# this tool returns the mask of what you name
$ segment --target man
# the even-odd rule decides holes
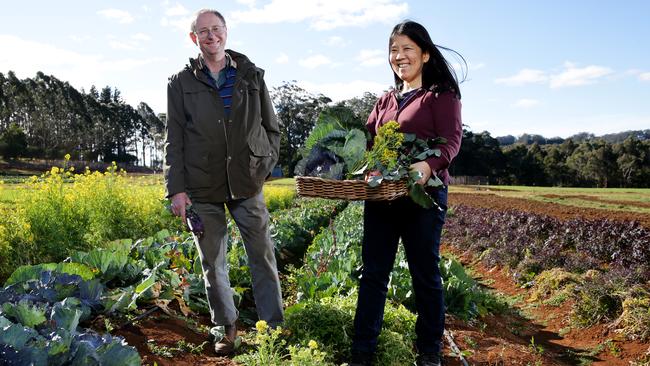
[[[168,86],[168,103],[164,168],[167,194],[171,200],[172,212],[185,221],[186,206],[191,204],[205,225],[205,234],[195,240],[199,251],[212,321],[215,325],[224,327],[224,336],[214,344],[217,355],[226,355],[233,352],[237,331],[235,323],[239,315],[234,303],[226,266],[227,234],[225,207],[229,210],[241,233],[249,260],[258,317],[274,327],[283,321],[282,300],[274,250],[268,228],[269,216],[261,188],[278,159],[280,136],[278,124],[263,76],[263,71],[255,66],[246,56],[231,50],[226,50],[227,30],[224,18],[217,10],[203,9],[198,12],[191,26],[190,39],[200,48],[200,54],[181,71],[170,78]]]

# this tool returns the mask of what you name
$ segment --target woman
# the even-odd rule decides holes
[[[423,26],[411,21],[405,21],[395,26],[389,39],[389,61],[394,74],[395,89],[383,95],[377,102],[368,119],[367,128],[373,136],[379,127],[391,120],[396,120],[400,125],[400,132],[413,133],[423,139],[441,136],[447,139],[447,143],[440,146],[442,154],[414,164],[410,167],[422,174],[418,183],[423,184],[434,174],[445,183],[445,188],[430,192],[440,208],[424,209],[407,197],[392,201],[366,201],[364,213],[364,234],[362,250],[363,266],[355,318],[355,334],[353,340],[351,365],[371,365],[382,323],[388,283],[400,237],[403,242],[412,280],[418,317],[416,327],[418,357],[417,365],[425,366],[440,365],[441,340],[444,328],[445,311],[441,278],[438,266],[440,237],[447,207],[447,185],[449,181],[448,166],[459,150],[462,136],[460,93],[455,74]]]

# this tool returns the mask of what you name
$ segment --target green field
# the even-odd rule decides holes
[[[644,213],[650,214],[650,189],[646,188],[586,188],[552,187],[506,186],[451,186],[450,192],[464,193],[493,194],[504,197],[521,198],[550,203],[587,208],[593,208]]]

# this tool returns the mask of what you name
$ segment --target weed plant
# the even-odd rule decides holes
[[[356,294],[353,293],[345,297],[329,297],[314,301],[312,300],[294,305],[287,309],[285,323],[291,334],[290,341],[297,342],[307,339],[312,339],[323,345],[323,350],[332,357],[331,361],[339,363],[349,359],[353,327],[353,322],[356,305]],[[378,340],[378,347],[376,355],[376,365],[400,365],[413,364],[415,356],[412,350],[413,346],[415,327],[415,315],[401,306],[397,306],[387,303],[384,310],[385,314],[382,330]]]
[[[299,345],[287,345],[286,335],[282,328],[278,327],[274,329],[270,328],[264,320],[256,322],[256,334],[253,341],[255,348],[250,352],[235,357],[235,361],[245,365],[256,366],[260,365],[277,366],[327,366],[332,364],[326,360],[327,354],[319,349],[319,344],[313,340],[309,340],[305,346]]]

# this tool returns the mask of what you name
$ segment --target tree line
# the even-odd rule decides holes
[[[160,168],[164,138],[164,112],[158,115],[144,102],[133,108],[122,99],[117,88],[103,87],[100,92],[93,86],[88,92],[78,91],[68,83],[39,72],[34,79],[19,80],[11,70],[6,76],[0,73],[0,154],[6,158],[25,157],[58,159],[69,153],[75,159],[90,161],[112,161],[150,166],[155,169]],[[650,131],[635,131],[598,137],[588,133],[581,133],[566,139],[556,138],[547,139],[538,135],[492,137],[488,132],[474,133],[465,127],[461,150],[451,168],[451,174],[458,176],[483,176],[492,184],[599,187],[650,187]],[[281,145],[279,163],[285,176],[291,176],[300,154],[300,149],[319,117],[326,113],[335,115],[364,129],[365,122],[377,99],[372,93],[334,103],[326,95],[309,93],[294,81],[289,81],[271,89],[270,93],[281,125]]]
[[[7,158],[25,157],[51,159],[59,159],[69,153],[75,160],[135,163],[159,166],[164,135],[164,116],[158,116],[144,101],[134,108],[123,100],[119,89],[106,86],[99,91],[93,85],[87,93],[83,89],[79,92],[67,82],[62,81],[39,71],[34,78],[18,79],[13,71],[9,71],[6,76],[0,73],[0,154]]]
[[[487,132],[475,133],[465,130],[460,153],[450,170],[452,175],[486,176],[492,184],[526,185],[531,186],[592,187],[627,187],[650,188],[650,139],[640,139],[633,133],[620,143],[610,143],[599,137],[576,142],[571,138],[564,139],[561,143],[543,145],[536,142],[531,144],[517,143],[502,147],[499,142]]]

